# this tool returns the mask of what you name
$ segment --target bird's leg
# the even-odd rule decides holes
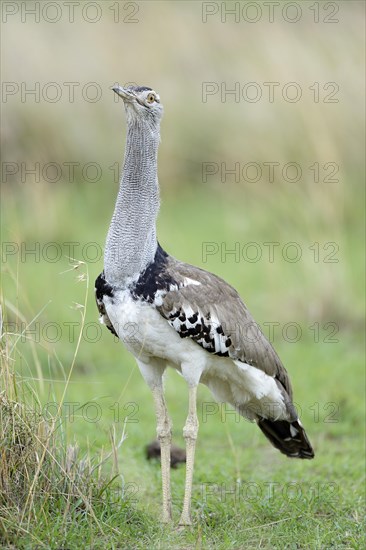
[[[170,420],[165,402],[163,390],[163,385],[153,387],[152,389],[155,405],[157,421],[157,437],[160,443],[161,455],[162,488],[163,498],[163,505],[162,522],[167,523],[171,521],[171,499],[170,476],[170,454],[171,444],[172,424]]]
[[[188,414],[184,428],[183,433],[186,443],[186,471],[185,490],[183,508],[179,524],[183,526],[191,525],[190,509],[191,505],[191,499],[193,476],[195,449],[199,424],[196,409],[197,386],[191,386],[189,389],[189,405]]]

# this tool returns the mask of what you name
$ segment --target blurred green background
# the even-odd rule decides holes
[[[323,464],[331,462],[340,443],[347,451],[343,465],[360,456],[363,405],[364,271],[364,4],[360,2],[329,3],[339,8],[335,14],[320,1],[318,23],[310,2],[298,2],[302,17],[294,24],[285,20],[281,3],[271,24],[266,6],[260,2],[261,16],[257,23],[248,23],[241,12],[238,23],[228,14],[226,23],[219,3],[155,2],[97,2],[102,16],[96,23],[86,22],[100,12],[75,10],[75,22],[69,22],[66,7],[60,2],[61,19],[54,23],[27,15],[21,21],[21,7],[2,24],[2,261],[1,287],[7,327],[20,334],[13,364],[44,402],[58,400],[72,360],[80,327],[80,312],[73,306],[84,303],[86,281],[77,282],[77,276],[87,271],[90,281],[86,314],[87,334],[85,330],[65,400],[82,403],[95,401],[104,409],[97,424],[79,416],[66,426],[81,447],[97,448],[106,444],[108,426],[115,420],[113,404],[138,403],[138,423],[128,425],[128,437],[120,457],[128,480],[137,475],[131,456],[138,461],[144,489],[158,504],[159,494],[147,488],[150,472],[143,464],[143,445],[155,436],[152,401],[132,358],[106,330],[99,329],[93,294],[94,280],[104,266],[101,255],[118,188],[117,165],[123,158],[126,116],[110,88],[115,82],[149,85],[159,93],[164,106],[159,163],[162,204],[158,225],[160,243],[174,256],[214,272],[236,287],[259,324],[277,323],[274,343],[295,384],[295,401],[300,404],[309,433]],[[249,425],[213,422],[203,428],[197,459],[227,446],[228,429],[241,457],[250,447],[267,448],[264,439]],[[168,374],[167,397],[175,425],[175,437],[179,440],[186,413],[186,394],[183,382],[173,372]],[[263,172],[257,182],[223,175],[222,164],[228,169],[254,162]],[[255,242],[263,256],[256,262],[248,260],[254,250],[238,259],[220,252]],[[302,173],[299,181],[289,181],[281,173],[286,163],[298,163]],[[292,241],[302,253],[298,262],[286,261],[281,251]],[[337,424],[324,422],[328,403],[337,403]],[[288,323],[301,326],[301,335],[295,343],[292,331],[286,339],[283,332]],[[302,95],[296,103],[289,100],[296,88],[291,87],[284,99],[284,85],[295,82]],[[70,268],[70,242],[74,259],[87,262],[76,271]],[[244,88],[250,81],[263,95],[257,102],[250,101],[255,88]],[[205,243],[213,243],[217,252],[204,259]],[[236,86],[240,88],[240,98],[220,93]],[[314,421],[313,403],[319,404],[323,421]],[[205,162],[218,169],[204,181]],[[279,163],[270,182],[266,163]],[[272,263],[266,243],[277,243]],[[217,93],[203,97],[208,82]],[[267,83],[277,83],[270,102]],[[219,10],[204,20],[203,9]],[[212,399],[202,387],[200,402]],[[343,475],[340,471],[329,473],[331,480]],[[69,177],[70,163],[74,163],[74,177]],[[35,167],[37,176],[25,173]],[[47,18],[56,17],[50,8]]]

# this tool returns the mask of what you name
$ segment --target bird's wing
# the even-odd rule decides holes
[[[165,268],[170,280],[174,280],[175,284],[170,283],[169,289],[166,293],[162,291],[155,300],[155,306],[160,313],[177,332],[183,338],[188,337],[194,340],[208,352],[221,356],[226,356],[258,368],[274,378],[285,390],[289,398],[292,399],[292,390],[287,372],[272,346],[265,337],[238,294],[233,288],[222,279],[208,272],[168,257]]]

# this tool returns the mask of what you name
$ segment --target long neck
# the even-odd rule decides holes
[[[157,247],[156,230],[156,220],[159,208],[159,191],[157,173],[157,155],[160,136],[158,129],[154,131],[147,125],[131,121],[128,125],[124,165],[114,212],[107,237],[104,259],[105,278],[110,284],[123,285],[129,279],[138,276],[154,258]]]

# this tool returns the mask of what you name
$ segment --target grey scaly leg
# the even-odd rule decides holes
[[[184,526],[191,525],[191,520],[190,513],[194,463],[195,449],[199,424],[196,409],[197,386],[193,386],[189,388],[189,408],[186,423],[183,430],[183,435],[186,442],[186,470],[185,491],[182,514],[178,525]]]
[[[162,490],[163,496],[163,504],[162,519],[163,523],[167,523],[171,521],[171,499],[170,476],[170,454],[171,444],[172,424],[168,414],[165,402],[163,390],[163,385],[157,386],[152,389],[155,405],[157,421],[157,436],[160,443],[161,453]]]

